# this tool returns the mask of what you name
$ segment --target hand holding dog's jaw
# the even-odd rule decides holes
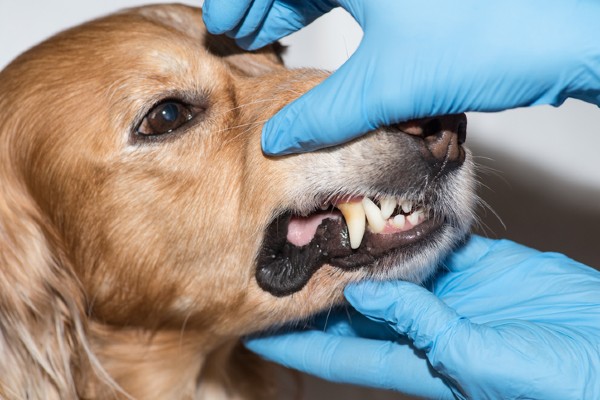
[[[307,317],[342,300],[342,288],[349,282],[370,277],[420,280],[431,272],[439,258],[468,230],[474,198],[471,160],[436,160],[426,140],[390,127],[344,146],[310,154],[275,159],[264,156],[260,149],[261,125],[280,108],[324,79],[321,71],[285,70],[273,48],[250,54],[242,53],[224,38],[207,36],[202,28],[200,11],[181,6],[155,6],[128,11],[69,30],[28,52],[0,73],[0,101],[4,124],[0,129],[1,149],[0,230],[26,238],[10,250],[17,256],[1,268],[18,276],[33,269],[22,263],[35,251],[44,252],[36,272],[36,285],[28,276],[3,282],[2,292],[15,294],[15,287],[37,286],[30,291],[41,295],[20,304],[25,310],[32,305],[45,309],[58,302],[74,303],[57,322],[65,331],[79,329],[68,357],[90,366],[95,356],[123,389],[140,398],[152,398],[163,392],[150,393],[136,368],[162,376],[159,362],[136,367],[137,356],[163,357],[166,365],[180,367],[183,376],[195,378],[160,387],[169,395],[194,396],[201,360],[191,366],[180,358],[180,339],[199,359],[243,335]],[[347,229],[343,218],[325,218],[304,246],[288,246],[287,226],[320,211],[325,203],[330,211],[348,194],[367,204],[362,222],[367,228],[361,241]],[[11,367],[18,377],[0,388],[23,394],[29,386],[62,396],[66,391],[31,372],[31,348],[8,342],[15,353],[0,363],[0,371]],[[72,390],[100,394],[112,385],[102,378],[78,379],[79,375],[96,377],[92,367],[78,371],[54,371],[59,376],[85,382]],[[30,328],[32,347],[40,349],[55,332],[34,330],[32,320],[19,321]],[[409,201],[427,207],[432,219],[408,223],[412,209],[403,206]],[[117,362],[117,350],[130,341],[137,342],[136,353]],[[388,215],[385,230],[377,232],[373,206]],[[412,229],[385,231],[401,215]],[[284,261],[282,269],[264,260]],[[5,319],[0,318],[0,327],[11,330]],[[268,236],[274,225],[284,230]],[[0,311],[9,307],[0,299]]]

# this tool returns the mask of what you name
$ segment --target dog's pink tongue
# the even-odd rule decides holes
[[[329,219],[340,218],[341,215],[330,212],[321,212],[305,217],[292,216],[289,222],[287,236],[287,240],[292,244],[299,247],[307,245],[314,238],[317,229],[324,219]]]

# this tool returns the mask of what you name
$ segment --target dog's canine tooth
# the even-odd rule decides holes
[[[406,213],[409,213],[411,210],[413,206],[412,202],[405,200],[403,200],[401,204],[401,206],[402,210]]]
[[[397,202],[395,198],[391,197],[385,197],[380,200],[381,208],[381,215],[384,220],[386,220],[390,218],[394,211],[396,207]]]
[[[372,200],[367,197],[363,197],[362,203],[364,210],[370,229],[375,233],[379,233],[383,231],[385,227],[386,223],[385,219],[382,216],[382,212],[379,208]]]
[[[350,202],[348,203],[341,203],[336,205],[343,215],[347,225],[348,229],[351,248],[356,249],[360,246],[366,227],[366,217],[364,208],[362,202]]]

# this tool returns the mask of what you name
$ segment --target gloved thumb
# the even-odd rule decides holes
[[[264,125],[262,136],[262,147],[264,152],[269,155],[280,155],[315,150],[344,143],[368,131],[375,129],[377,123],[365,115],[365,95],[369,81],[370,59],[361,56],[361,48],[341,67],[324,81],[296,100],[285,107]]]

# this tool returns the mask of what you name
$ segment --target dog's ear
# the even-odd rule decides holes
[[[243,50],[237,46],[233,39],[223,35],[216,36],[207,34],[205,37],[205,46],[209,52],[222,58],[233,68],[249,76],[260,76],[277,70],[283,68],[283,63],[282,56],[286,48],[278,42],[266,46],[258,50],[250,52]]]
[[[82,291],[68,265],[67,259],[57,244],[56,236],[31,197],[20,171],[18,147],[23,143],[20,139],[25,132],[19,129],[13,117],[16,110],[3,95],[2,76],[0,72],[0,398],[15,398],[73,399],[81,397],[83,393],[76,393],[76,381],[96,380],[92,371],[96,363],[90,359],[85,334],[85,324]]]
[[[0,173],[0,375],[0,398],[76,398],[71,370],[74,339],[73,312],[75,307],[69,299],[61,298],[71,284],[61,271],[57,258],[50,249],[40,214],[13,176],[11,165],[6,165],[7,155],[2,153]],[[6,148],[7,135],[0,132],[2,150]]]

